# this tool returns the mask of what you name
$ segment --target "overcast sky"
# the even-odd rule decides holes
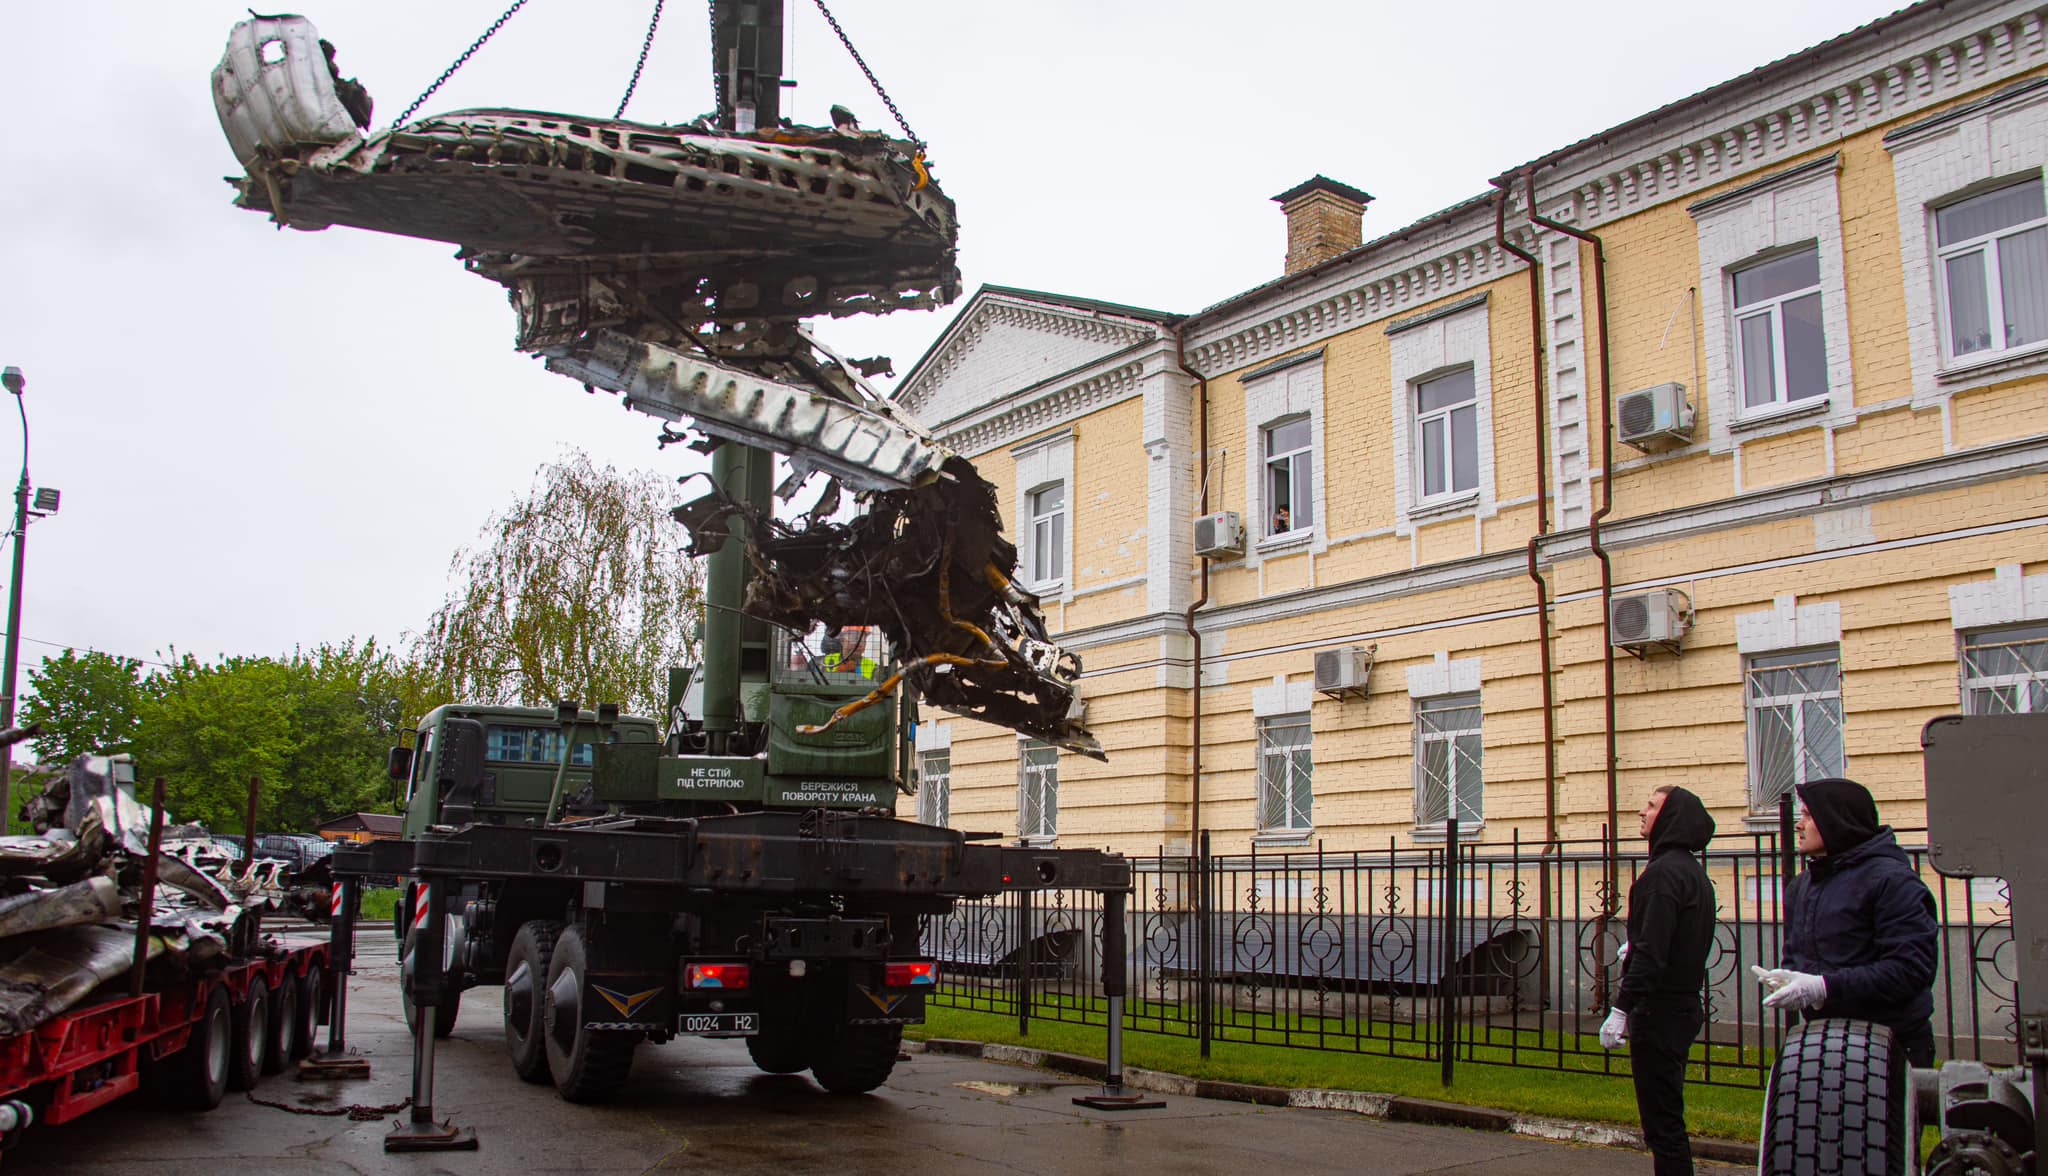
[[[103,0],[89,10],[51,0],[10,0],[0,17],[0,112],[8,148],[0,184],[0,360],[27,373],[33,481],[63,490],[63,512],[31,527],[22,633],[24,670],[67,644],[152,659],[173,647],[199,654],[271,654],[358,635],[403,642],[448,591],[450,557],[567,446],[622,467],[686,473],[693,455],[655,450],[655,426],[511,351],[512,315],[500,287],[464,273],[448,245],[342,229],[286,233],[231,205],[222,176],[237,170],[210,103],[208,77],[243,6],[194,0]],[[1308,0],[1283,5],[1189,0],[999,3],[834,0],[834,11],[931,152],[936,175],[960,208],[965,285],[1017,285],[1186,313],[1279,275],[1285,228],[1271,196],[1318,172],[1372,192],[1368,237],[1482,191],[1489,175],[1884,14],[1884,0],[1726,0],[1710,6],[1592,0],[1573,6]],[[533,0],[424,109],[506,106],[600,115],[614,110],[638,51],[652,0]],[[329,0],[307,11],[389,123],[501,10],[503,0]],[[672,0],[629,115],[680,122],[711,108],[706,10],[699,0]],[[891,121],[808,0],[791,0],[795,119],[820,124],[835,101],[884,129]],[[826,324],[820,333],[844,354],[891,354],[906,373],[956,308]],[[0,481],[16,469],[17,424],[0,417]]]

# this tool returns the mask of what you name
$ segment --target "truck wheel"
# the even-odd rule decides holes
[[[895,1064],[901,1041],[901,1025],[854,1025],[840,1024],[828,1035],[812,1040],[810,1047],[810,1067],[814,1080],[828,1091],[837,1094],[857,1094],[869,1092],[886,1082]]]
[[[230,1052],[228,1082],[231,1090],[244,1091],[254,1088],[263,1073],[268,1072],[268,1059],[274,1040],[270,1025],[271,1007],[269,986],[261,974],[251,976],[244,999],[232,1007],[233,1046]]]
[[[311,1055],[318,1045],[319,1027],[327,1018],[325,1003],[327,996],[324,983],[324,969],[317,963],[309,963],[306,971],[297,981],[299,992],[299,1017],[294,1032],[291,1058],[296,1061]]]
[[[557,939],[563,928],[562,922],[532,919],[519,927],[510,946],[503,989],[505,1036],[515,1071],[524,1082],[545,1083],[553,1080],[544,1039],[543,1019],[547,978]]]
[[[403,942],[401,958],[401,1004],[408,1033],[417,1034],[417,1013],[412,997],[412,972],[411,967],[416,941],[415,932],[408,931]],[[436,1039],[445,1039],[451,1035],[460,1012],[461,992],[444,974],[445,995],[437,1009],[434,1031]]]
[[[1804,1023],[1786,1037],[1772,1072],[1766,1099],[1760,1151],[1759,1176],[1830,1176],[1841,1173],[1899,1176],[1906,1172],[1906,1070],[1904,1054],[1895,1048],[1889,1028],[1862,1021],[1827,1019]]]
[[[581,1103],[601,1102],[613,1094],[627,1081],[634,1050],[641,1036],[637,1032],[587,1029],[580,1000],[589,965],[584,929],[570,925],[558,935],[549,964],[543,1004],[543,1038],[547,1063],[560,1095],[567,1101]]]
[[[211,1110],[221,1102],[227,1090],[234,1033],[231,1003],[225,984],[216,983],[182,1050],[148,1066],[144,1079],[155,1098],[167,1106],[196,1111]]]
[[[267,1075],[279,1073],[298,1057],[294,1052],[299,1020],[299,987],[297,978],[287,973],[283,977],[272,998],[270,1013],[271,1042],[263,1060],[262,1072]]]
[[[749,1054],[756,1066],[762,1071],[773,1074],[792,1074],[806,1069],[810,1064],[806,1046],[798,1032],[794,1018],[769,1018],[764,1014],[762,1031],[745,1039]]]

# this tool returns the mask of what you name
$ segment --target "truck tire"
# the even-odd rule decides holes
[[[408,930],[401,949],[401,1006],[409,1034],[417,1034],[417,1013],[412,998],[412,983],[410,969],[403,966],[403,962],[411,959],[414,953],[416,933]],[[444,978],[445,993],[438,1007],[434,1027],[435,1039],[446,1039],[451,1035],[460,1013],[461,992],[452,982]]]
[[[287,973],[282,978],[271,999],[270,1022],[272,1040],[263,1060],[262,1071],[266,1075],[280,1073],[292,1062],[297,1060],[294,1050],[299,1020],[299,987],[297,978]]]
[[[544,1036],[544,1008],[547,978],[557,938],[564,928],[559,921],[532,920],[520,925],[509,948],[503,989],[505,1037],[514,1069],[522,1080],[532,1083],[552,1082]]]
[[[569,926],[558,935],[550,958],[543,1004],[543,1039],[547,1063],[560,1096],[571,1103],[603,1102],[625,1084],[640,1036],[638,1032],[587,1029],[581,998],[589,963],[585,931],[579,926]]]
[[[184,1046],[181,1050],[148,1066],[143,1079],[152,1094],[163,1105],[187,1110],[204,1111],[214,1109],[222,1100],[227,1091],[234,1034],[231,1001],[225,984],[215,984]]]
[[[1760,1145],[1759,1176],[1903,1176],[1907,1169],[1906,1112],[1906,1063],[1888,1028],[1862,1021],[1827,1019],[1803,1023],[1786,1036],[1768,1085]]]
[[[254,1088],[263,1073],[268,1072],[268,1058],[274,1044],[274,1035],[271,1031],[271,1005],[269,985],[260,972],[252,975],[243,999],[233,1005],[231,1019],[233,1031],[229,1063],[228,1085],[231,1090],[246,1091]]]
[[[900,1047],[902,1032],[901,1025],[840,1025],[810,1041],[810,1067],[814,1080],[828,1091],[837,1094],[859,1094],[871,1091],[886,1082],[895,1064]]]
[[[807,1069],[810,1064],[807,1047],[797,1027],[798,1023],[794,1017],[770,1017],[764,1013],[761,1031],[745,1039],[749,1054],[757,1068],[769,1074],[793,1074]]]
[[[328,998],[324,981],[324,969],[314,961],[296,981],[299,989],[299,1016],[293,1034],[292,1061],[300,1060],[311,1055],[318,1046],[320,1026],[327,1018],[325,1003]]]

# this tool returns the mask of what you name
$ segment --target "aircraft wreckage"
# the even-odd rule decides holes
[[[905,680],[933,704],[1103,759],[1098,742],[1078,721],[1079,660],[1050,641],[1036,599],[1013,583],[1016,547],[1004,538],[993,486],[866,381],[881,365],[840,359],[802,329],[801,319],[942,306],[959,295],[956,210],[930,175],[920,143],[862,129],[837,107],[832,128],[750,123],[752,103],[720,105],[748,116],[669,125],[503,109],[462,110],[372,131],[368,92],[337,70],[333,50],[304,17],[278,15],[238,23],[212,81],[221,124],[246,174],[231,178],[236,204],[296,230],[344,226],[454,243],[467,270],[506,287],[518,321],[513,345],[584,385],[621,394],[627,408],[701,430],[700,449],[731,441],[783,454],[797,475],[777,493],[787,501],[805,477],[824,475],[819,508],[792,522],[717,491],[677,510],[699,553],[723,547],[738,516],[752,576],[743,611],[799,632],[816,625],[877,625],[895,647]],[[864,496],[867,513],[848,522],[829,521],[842,486]]]

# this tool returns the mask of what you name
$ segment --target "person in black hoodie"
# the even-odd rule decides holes
[[[1888,827],[1881,825],[1874,799],[1864,787],[1849,779],[1825,778],[1797,786],[1803,811],[1798,826],[1799,849],[1808,859],[1807,869],[1787,888],[1784,961],[1780,969],[1754,969],[1769,993],[1765,1006],[1803,1012],[1807,1018],[1854,1018],[1886,1025],[1913,1066],[1933,1065],[1932,987],[1937,971],[1939,931],[1935,899]]]
[[[1714,888],[1697,856],[1711,840],[1716,825],[1697,796],[1680,786],[1655,789],[1641,810],[1640,832],[1649,843],[1651,859],[1630,888],[1622,978],[1599,1037],[1606,1048],[1615,1049],[1626,1039],[1644,1139],[1653,1155],[1655,1176],[1689,1176],[1694,1171],[1684,1117],[1684,1078],[1687,1054],[1703,1023],[1702,995],[1706,962],[1714,934],[1717,900]]]

